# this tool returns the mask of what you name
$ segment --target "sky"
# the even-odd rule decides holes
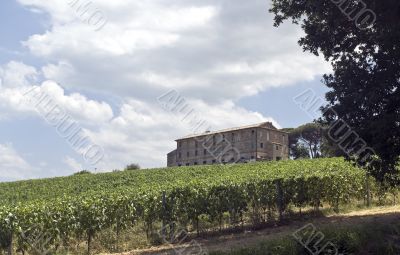
[[[0,4],[0,181],[8,181],[69,175],[84,169],[101,172],[124,168],[127,164],[138,163],[142,168],[165,167],[167,154],[176,147],[175,139],[193,133],[193,125],[184,119],[184,113],[165,106],[159,99],[164,95],[174,95],[183,100],[193,115],[198,116],[213,130],[271,121],[277,128],[294,127],[313,120],[292,99],[310,88],[321,99],[328,89],[321,83],[322,75],[332,69],[322,58],[303,51],[297,42],[303,33],[300,28],[288,22],[277,28],[273,26],[273,17],[268,11],[272,2],[268,0],[243,1],[235,0],[154,0],[142,1],[120,0],[3,0]],[[74,140],[75,133],[80,140]]]

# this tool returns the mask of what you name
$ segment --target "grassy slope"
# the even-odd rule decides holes
[[[157,169],[121,172],[90,175],[79,175],[67,177],[48,179],[26,181],[10,183],[0,183],[0,202],[20,202],[36,200],[42,200],[47,201],[54,198],[66,196],[76,200],[78,195],[90,195],[100,192],[106,193],[124,191],[129,186],[129,192],[134,192],[143,188],[150,191],[159,191],[162,189],[167,189],[172,186],[182,186],[190,185],[195,182],[202,187],[212,184],[236,182],[241,182],[252,183],[261,178],[272,178],[310,176],[328,173],[341,173],[354,170],[350,163],[346,163],[341,159],[319,159],[315,160],[288,161],[274,162],[262,162],[251,164],[242,165],[216,166],[205,166]]]
[[[319,218],[304,219],[299,221],[294,221],[286,225],[264,229],[259,231],[233,234],[222,236],[218,236],[205,239],[196,239],[196,242],[201,245],[203,251],[208,251],[210,255],[226,255],[230,254],[237,255],[307,255],[311,254],[299,244],[295,240],[292,233],[311,222],[316,226],[316,230],[324,234],[325,238],[322,244],[331,241],[338,248],[339,254],[384,254],[391,255],[400,254],[400,206],[392,206],[388,207],[375,207],[368,209],[357,210],[349,213],[337,214]],[[199,246],[195,245],[187,247],[188,244],[179,244],[175,245],[167,245],[139,250],[122,254],[125,255],[142,254],[151,255],[178,253],[182,251],[198,250]],[[333,253],[320,253],[323,254],[335,254]]]
[[[321,254],[352,254],[356,255],[373,254],[397,255],[400,254],[400,239],[399,206],[395,211],[390,213],[382,214],[374,212],[363,211],[363,216],[354,213],[351,217],[342,216],[336,217],[328,223],[322,224],[318,224],[318,220],[316,221],[317,231],[323,233],[324,239],[316,246],[322,250]],[[287,233],[281,237],[268,240],[261,241],[254,245],[247,246],[246,248],[238,248],[227,251],[212,251],[209,255],[306,255],[310,254],[310,250],[315,251],[312,245],[316,243],[316,239],[307,246],[309,250],[306,249],[295,240],[291,233]],[[328,252],[328,249],[322,249],[327,242],[331,242],[334,252]],[[292,228],[291,232],[297,231],[296,228]]]
[[[79,175],[64,177],[23,181],[7,183],[0,183],[0,201],[4,203],[9,204],[34,200],[47,200],[64,196],[74,196],[88,192],[99,192],[109,189],[116,190],[118,189],[123,190],[127,187],[135,189],[166,189],[174,185],[186,185],[190,182],[204,183],[238,181],[238,179],[249,181],[256,179],[260,176],[283,174],[290,174],[295,176],[307,174],[312,174],[315,169],[321,169],[335,171],[335,165],[340,164],[350,164],[344,162],[340,159],[318,159],[316,160],[286,161],[276,162],[266,162],[247,164],[244,168],[241,164],[224,167],[219,165],[172,168],[167,168],[119,172]]]

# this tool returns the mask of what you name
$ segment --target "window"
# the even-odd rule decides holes
[[[233,143],[235,140],[234,141],[235,137],[235,134],[233,132],[231,135],[231,139]]]
[[[190,166],[190,163],[186,163],[186,166]]]
[[[178,167],[181,167],[182,165],[183,164],[178,164]]]
[[[178,142],[178,146],[179,148],[182,147],[182,142]]]
[[[279,150],[279,145],[276,145],[276,150]]]
[[[212,160],[212,164],[215,164],[216,162],[216,160]]]
[[[178,157],[181,158],[181,152],[179,152]]]
[[[194,162],[194,165],[198,165],[198,163],[196,162]]]
[[[235,160],[232,156],[231,161],[232,162],[236,161]]]
[[[262,143],[260,143],[260,148],[264,148],[264,144]]]
[[[206,165],[207,163],[207,161],[203,161],[203,164]]]
[[[255,133],[255,131],[253,130],[251,132],[253,136]]]
[[[199,155],[198,154],[198,151],[196,149],[195,151],[195,156]]]
[[[188,150],[187,155],[188,158],[190,156],[190,152]]]
[[[276,157],[276,160],[279,161],[281,160],[281,157]]]
[[[251,156],[251,159],[254,159],[254,156]]]
[[[217,144],[216,143],[216,139],[214,134],[213,139],[213,145]]]
[[[207,155],[207,150],[205,148],[203,151],[204,156],[205,155]]]
[[[195,148],[198,148],[198,143],[199,142],[195,141]],[[196,155],[197,155],[197,154],[196,153]]]

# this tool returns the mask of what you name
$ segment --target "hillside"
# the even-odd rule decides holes
[[[31,201],[38,199],[54,199],[64,197],[82,195],[86,193],[94,193],[103,192],[108,193],[113,190],[119,189],[142,190],[167,190],[176,185],[186,184],[193,182],[213,183],[246,180],[250,180],[261,176],[265,177],[269,175],[274,178],[279,178],[279,175],[286,176],[308,176],[319,170],[332,173],[345,167],[352,168],[351,163],[346,163],[341,159],[336,159],[328,159],[308,160],[254,163],[248,164],[227,165],[223,166],[217,165],[166,168],[154,169],[144,169],[140,170],[78,175],[62,177],[3,183],[0,183],[0,202],[8,204]],[[336,170],[335,166],[339,166]]]
[[[235,233],[230,233],[223,235],[206,238],[197,238],[195,243],[167,244],[143,249],[139,249],[117,255],[152,255],[185,254],[185,251],[198,250],[198,246],[211,255],[226,255],[230,254],[241,255],[307,255],[312,254],[298,243],[292,234],[299,229],[312,222],[316,229],[325,236],[324,241],[333,241],[340,254],[348,254],[351,250],[351,254],[376,254],[397,255],[400,251],[400,236],[397,234],[400,230],[400,206],[385,206],[352,211],[349,213],[343,213],[331,215],[311,219],[306,217],[278,226],[271,226],[261,230]],[[322,241],[321,245],[326,244]]]
[[[340,158],[327,159],[272,162],[265,162],[249,164],[203,166],[144,170],[87,175],[79,175],[61,178],[28,181],[0,184],[1,202],[5,205],[0,207],[0,243],[4,249],[16,246],[20,249],[28,250],[26,242],[21,236],[22,232],[26,237],[33,225],[41,232],[45,232],[49,241],[44,246],[50,249],[68,248],[73,243],[86,241],[89,253],[94,238],[103,233],[115,234],[118,245],[121,232],[141,228],[140,233],[145,233],[149,242],[160,242],[161,223],[178,225],[195,232],[207,232],[208,228],[222,228],[247,224],[257,225],[263,222],[281,221],[285,217],[289,217],[293,206],[298,209],[310,207],[317,211],[324,203],[338,211],[341,204],[364,199],[366,195],[365,172]],[[164,231],[165,235],[174,234],[175,226]],[[373,193],[376,185],[370,179],[370,188]]]

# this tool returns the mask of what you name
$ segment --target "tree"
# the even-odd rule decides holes
[[[289,133],[289,149],[291,158],[296,159],[306,158],[325,157],[339,157],[344,156],[343,150],[336,145],[328,136],[328,127],[322,125],[318,123],[308,123],[300,126],[296,128],[286,128],[281,130]]]
[[[296,159],[305,158],[309,158],[310,154],[307,148],[303,145],[299,144],[299,138],[298,133],[294,130],[297,130],[294,128],[284,128],[280,130],[289,133],[288,137],[289,149],[289,154],[291,158]]]
[[[366,167],[378,180],[383,180],[385,175],[395,173],[400,153],[400,30],[398,26],[400,19],[400,1],[396,0],[332,0],[328,1],[308,0],[272,0],[272,6],[270,10],[275,16],[275,26],[279,26],[284,20],[291,20],[294,24],[299,24],[306,34],[298,41],[304,50],[317,55],[322,54],[326,60],[331,62],[333,69],[333,74],[324,75],[323,83],[331,89],[326,96],[329,104],[324,107],[322,122],[330,126],[334,126],[339,122],[344,123],[350,128],[344,135],[351,136],[343,147],[347,157],[353,159],[359,164]],[[373,152],[377,154],[379,160],[371,161]]]
[[[295,129],[296,128],[284,128],[280,130],[289,133],[288,137],[289,149],[289,154],[291,158],[296,159],[301,158],[301,156],[297,154],[298,138],[299,137],[295,136],[292,134]],[[301,155],[304,156],[304,155],[305,154]]]
[[[306,147],[308,150],[309,154],[311,158],[316,158],[320,157],[321,153],[322,129],[320,125],[316,123],[308,123],[303,125],[302,125],[295,129],[291,132],[291,135],[293,139],[297,139],[298,140],[296,148],[304,151],[305,150],[300,147]]]
[[[74,175],[84,175],[93,174],[88,170],[82,170],[80,171],[73,174]]]
[[[289,144],[290,156],[295,159],[304,158],[316,158],[321,156],[322,131],[322,129],[320,125],[316,123],[308,123],[295,128],[286,128],[281,130],[289,133]]]
[[[321,152],[322,157],[345,157],[346,155],[343,149],[340,148],[337,143],[336,143],[330,138],[328,134],[329,129],[330,128],[325,126],[322,130]]]
[[[134,163],[127,165],[125,168],[125,170],[138,170],[140,169],[140,165],[136,163]]]
[[[296,145],[292,147],[290,151],[291,157],[293,157],[293,159],[299,159],[310,158],[310,154],[309,150],[306,146],[299,144],[294,144]]]

